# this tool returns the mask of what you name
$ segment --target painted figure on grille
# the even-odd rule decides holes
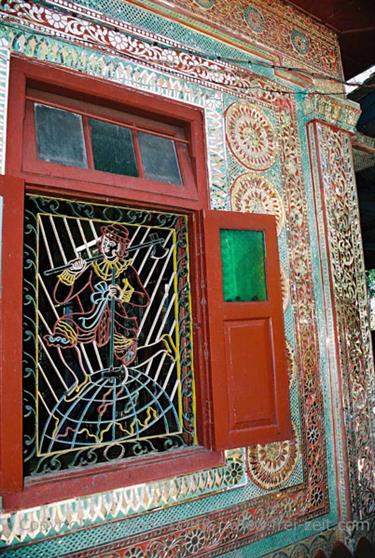
[[[130,244],[128,228],[118,223],[102,226],[96,243],[99,253],[86,259],[76,258],[63,265],[45,271],[44,276],[57,275],[57,280],[51,297],[62,315],[54,324],[52,332],[44,336],[46,344],[57,349],[65,367],[69,368],[62,352],[67,349],[74,349],[73,366],[79,366],[84,376],[78,379],[61,394],[46,419],[41,438],[41,447],[43,452],[59,451],[140,438],[147,432],[151,435],[162,432],[175,432],[180,430],[178,413],[162,374],[164,358],[169,357],[168,369],[173,366],[177,356],[175,344],[169,334],[165,333],[156,341],[139,347],[140,324],[143,313],[153,305],[129,254],[148,248],[144,258],[163,259],[170,253],[163,246],[165,239],[150,231],[142,244]],[[100,351],[100,368],[86,367],[84,354],[90,354],[89,344],[94,344]],[[153,375],[144,365],[154,360],[158,354]]]
[[[114,359],[123,366],[129,366],[137,357],[139,325],[138,321],[139,309],[145,309],[150,303],[149,297],[133,265],[132,259],[128,259],[129,230],[121,224],[110,224],[100,228],[101,235],[96,243],[99,251],[98,256],[87,261],[81,258],[71,260],[66,268],[59,274],[53,295],[54,301],[60,305],[65,305],[64,314],[54,325],[52,334],[44,336],[47,345],[63,349],[75,347],[80,343],[84,344],[93,342],[100,348],[109,345],[109,369],[113,368]],[[160,347],[154,348],[168,352],[172,350],[169,336],[163,336]]]

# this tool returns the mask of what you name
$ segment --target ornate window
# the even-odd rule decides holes
[[[25,472],[27,476],[144,455],[197,444],[194,410],[193,385],[192,332],[188,248],[188,224],[186,215],[35,195],[27,195],[25,209],[24,320],[28,324],[24,340],[24,422]]]
[[[225,448],[288,438],[290,431],[278,255],[274,217],[208,211],[203,114],[196,108],[147,96],[99,81],[79,78],[41,64],[12,60],[11,90],[24,93],[12,96],[8,114],[22,142],[8,142],[7,176],[0,181],[0,194],[4,200],[4,241],[9,248],[3,252],[2,348],[3,352],[0,399],[1,425],[0,479],[6,508],[35,505],[72,494],[81,495],[99,491],[221,464]]]

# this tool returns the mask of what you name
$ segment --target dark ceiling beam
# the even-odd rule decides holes
[[[365,33],[375,31],[375,26],[370,26],[372,27],[362,28],[352,29],[340,32],[340,36],[342,36],[350,34],[361,33]]]

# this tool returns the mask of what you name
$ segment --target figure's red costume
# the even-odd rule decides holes
[[[113,330],[114,357],[124,365],[130,365],[136,357],[139,320],[130,309],[138,307],[143,308],[149,304],[149,296],[144,288],[136,271],[132,265],[132,260],[125,259],[128,242],[128,230],[120,224],[101,227],[102,236],[98,242],[99,249],[103,257],[80,270],[74,270],[74,260],[71,266],[60,274],[53,295],[56,303],[64,306],[64,315],[55,323],[52,334],[44,337],[48,345],[63,348],[73,347],[80,343],[94,342],[99,348],[109,344],[111,332],[111,320],[114,319]],[[112,314],[111,307],[114,298],[114,309]]]

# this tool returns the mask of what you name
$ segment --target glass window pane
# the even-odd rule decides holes
[[[266,275],[265,270],[265,256],[264,233],[260,231],[238,230],[230,230],[222,229],[220,233],[221,255],[223,279],[223,294],[225,302],[234,302],[263,301],[267,299]]]
[[[38,158],[43,160],[68,166],[73,166],[87,168],[87,162],[82,122],[81,116],[74,113],[39,104],[34,104],[35,116],[35,122]]]
[[[181,184],[181,179],[174,142],[168,139],[145,133],[139,132],[138,136],[141,151],[145,177],[151,179],[177,185]]]
[[[91,137],[95,169],[101,171],[130,176],[138,176],[133,144],[132,131],[127,128],[98,120],[93,119],[89,119],[91,130]]]

